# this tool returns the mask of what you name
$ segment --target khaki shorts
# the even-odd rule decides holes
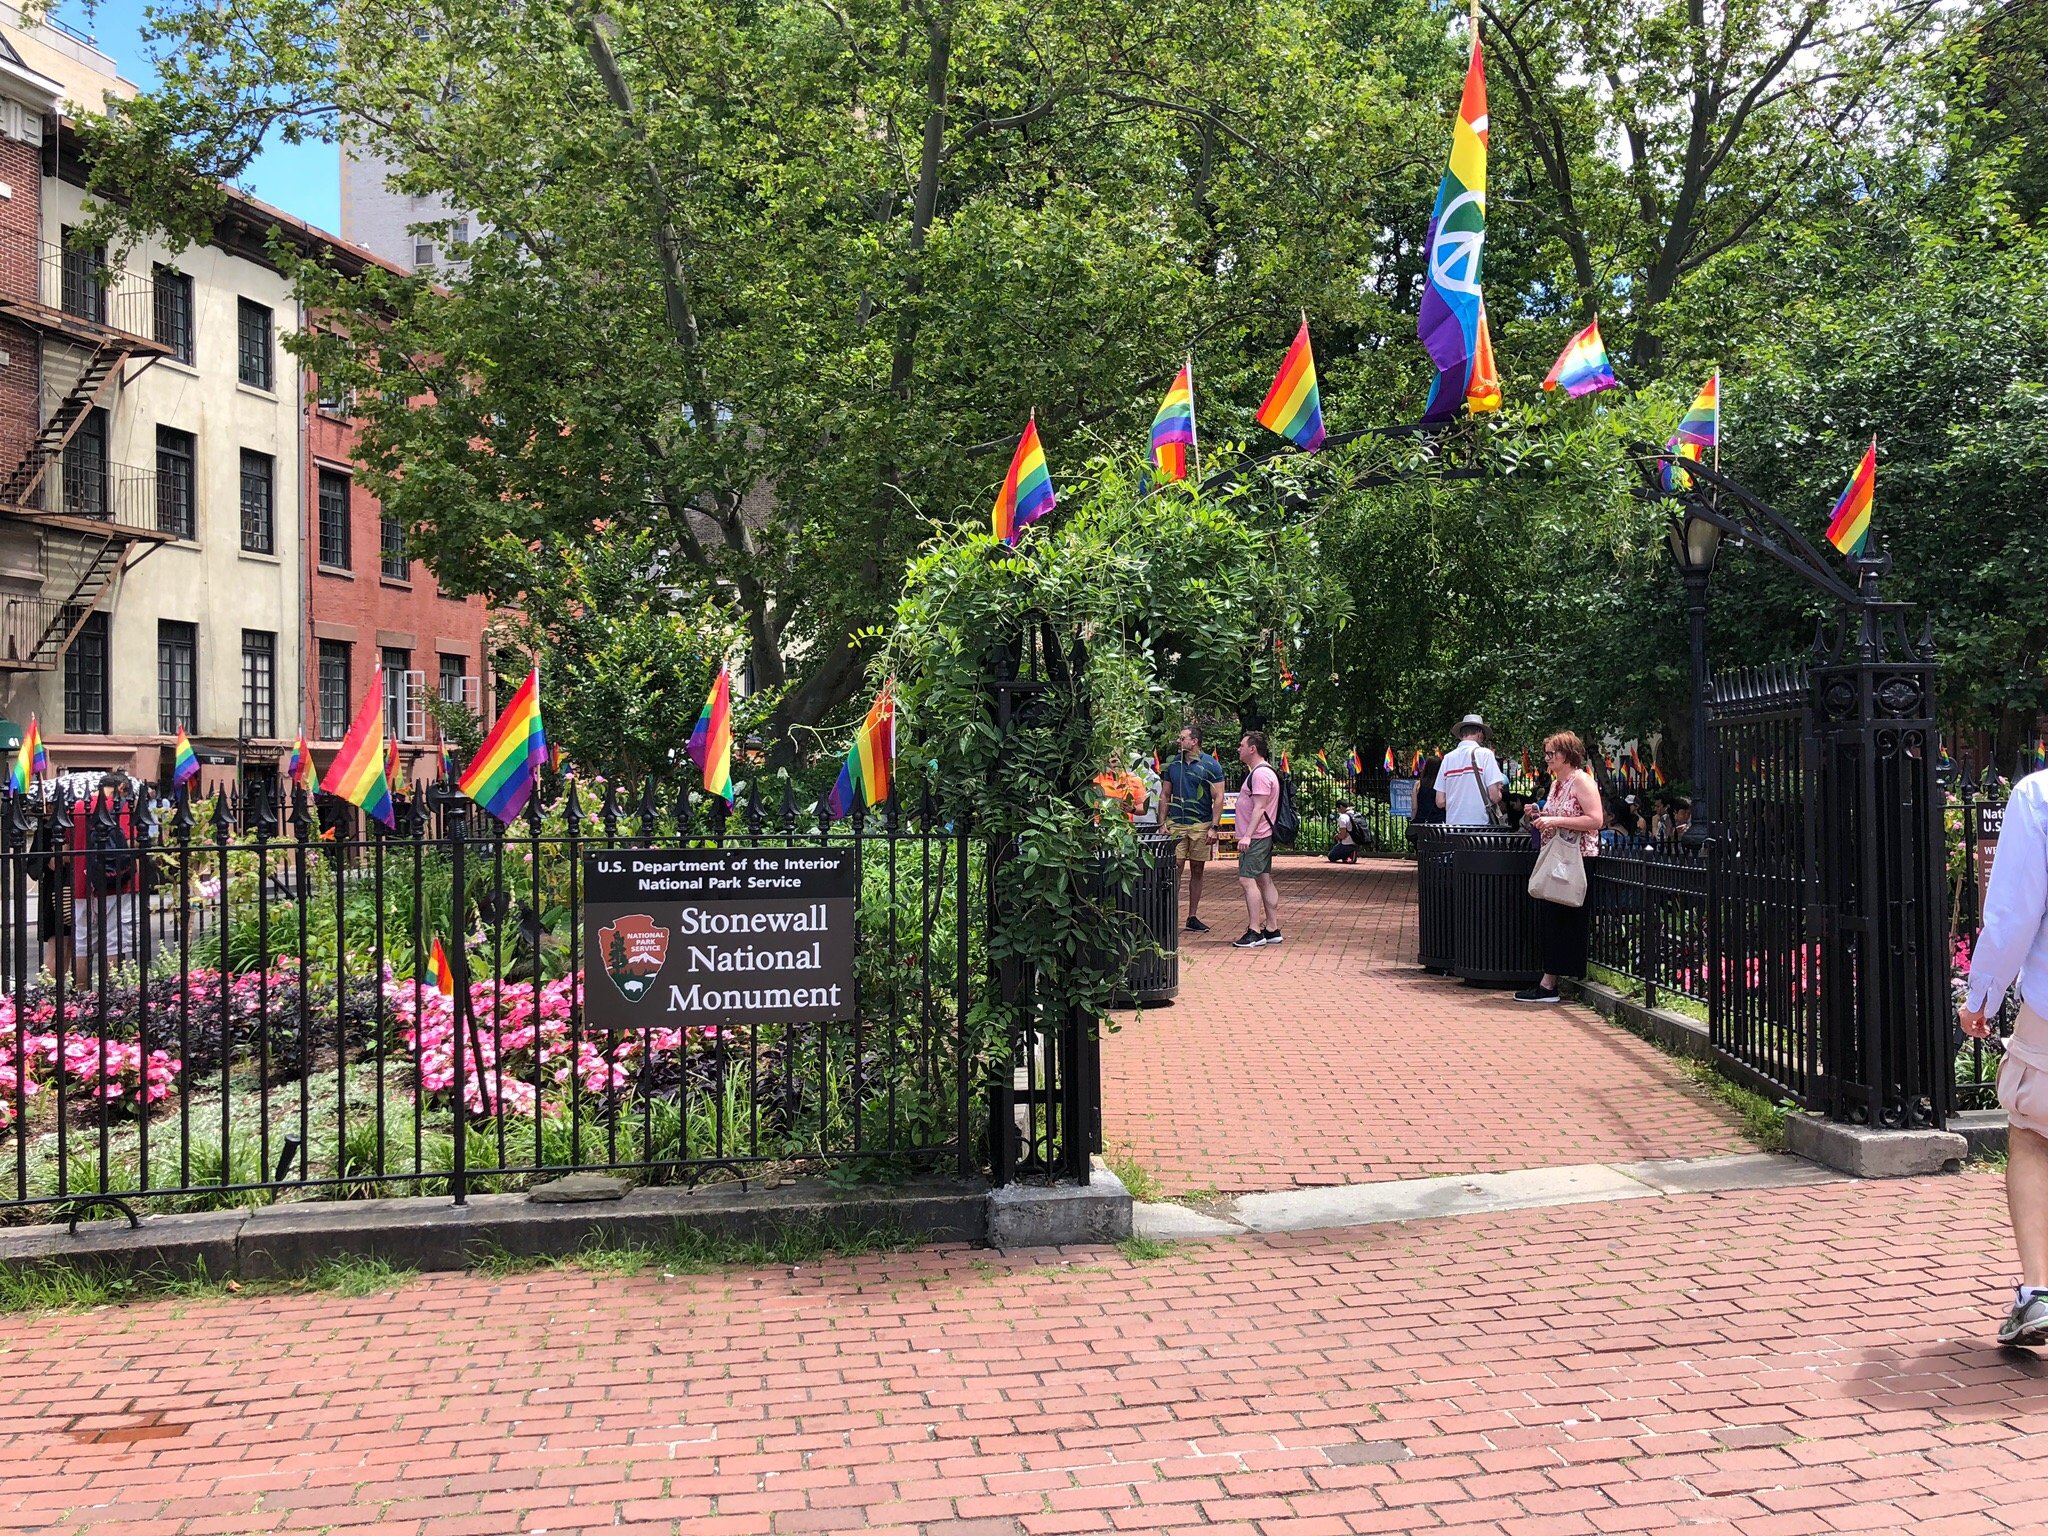
[[[1178,849],[1178,856],[1184,861],[1207,862],[1214,856],[1215,845],[1211,840],[1212,823],[1172,823],[1168,830]]]
[[[1252,840],[1239,845],[1238,876],[1242,879],[1253,879],[1270,874],[1273,845],[1273,839],[1269,836]]]
[[[2048,1137],[2048,1069],[2033,1062],[2048,1060],[2048,1020],[2024,1003],[2018,1013],[2011,1041],[1997,1077],[1997,1095],[2000,1106],[2006,1110],[2010,1124]]]

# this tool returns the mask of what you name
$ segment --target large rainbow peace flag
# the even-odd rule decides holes
[[[881,804],[890,792],[895,752],[895,724],[892,681],[885,684],[870,707],[853,740],[827,802],[830,815],[836,820],[850,814],[857,800],[869,808]]]
[[[1826,534],[1828,541],[1842,554],[1852,557],[1861,555],[1869,536],[1874,498],[1877,442],[1874,436],[1856,471],[1835,504]]]
[[[1464,408],[1475,412],[1499,407],[1499,388],[1480,286],[1486,221],[1488,117],[1482,56],[1475,15],[1468,66],[1449,159],[1428,228],[1426,281],[1418,323],[1418,336],[1438,370],[1424,413],[1424,422],[1449,422]]]
[[[387,776],[383,669],[380,665],[373,670],[368,690],[321,783],[321,790],[355,805],[388,828],[396,827],[391,785]]]
[[[503,823],[510,824],[525,807],[535,787],[537,772],[548,756],[539,698],[538,670],[536,666],[512,696],[457,783],[458,790],[482,806]]]
[[[1022,529],[1055,509],[1056,499],[1036,425],[1034,412],[1019,440],[992,514],[993,531],[997,539],[1014,546]]]
[[[1308,324],[1304,314],[1296,336],[1256,416],[1258,423],[1313,453],[1324,443],[1325,433]]]
[[[1191,363],[1184,365],[1167,391],[1151,426],[1150,440],[1154,469],[1162,481],[1180,481],[1187,477],[1189,452],[1195,441]]]

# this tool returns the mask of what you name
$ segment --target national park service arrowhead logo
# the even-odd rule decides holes
[[[665,961],[669,936],[667,930],[645,914],[620,916],[599,932],[602,960],[606,973],[627,1002],[637,1002],[651,989]]]

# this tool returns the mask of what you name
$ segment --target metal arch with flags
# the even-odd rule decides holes
[[[1448,162],[1430,220],[1426,249],[1426,280],[1418,320],[1418,337],[1438,369],[1423,415],[1424,423],[1446,423],[1465,410],[1475,413],[1499,408],[1500,392],[1481,290],[1486,219],[1488,138],[1489,124],[1476,0],[1472,9],[1470,54]]]

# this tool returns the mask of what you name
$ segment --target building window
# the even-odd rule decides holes
[[[241,548],[246,551],[264,554],[274,553],[274,461],[270,455],[243,449],[241,453],[240,489]]]
[[[338,740],[346,735],[350,719],[350,694],[351,646],[347,641],[323,640],[318,641],[319,732],[322,739]]]
[[[157,430],[157,515],[159,531],[183,539],[196,539],[195,460],[195,439],[190,433],[160,426]]]
[[[455,655],[441,654],[438,659],[439,669],[439,697],[446,704],[464,704],[465,657]]]
[[[468,219],[464,216],[454,219],[451,226],[450,243],[458,245],[469,243],[470,235]]]
[[[250,739],[272,739],[276,736],[275,715],[276,635],[271,632],[244,630],[242,636],[242,734]]]
[[[181,727],[196,732],[197,625],[192,623],[164,620],[159,622],[159,729],[162,734],[172,735]]]
[[[62,618],[67,630],[78,624],[77,632],[65,654],[64,699],[66,732],[78,734],[106,734],[107,729],[109,614],[98,610],[86,616],[81,626],[76,608],[67,608]]]
[[[346,474],[322,468],[318,473],[318,563],[323,566],[343,570],[350,569],[351,478]]]
[[[403,525],[398,521],[387,516],[380,518],[380,549],[381,573],[384,578],[396,581],[411,581],[411,563],[404,553],[405,538]]]
[[[323,414],[345,418],[353,414],[353,390],[347,386],[329,382],[323,378],[316,378],[316,405]]]
[[[385,703],[385,722],[387,735],[394,739],[405,739],[405,690],[406,676],[411,664],[411,654],[408,650],[396,648],[383,648],[381,654]]]
[[[72,243],[73,228],[65,225],[62,229],[61,278],[61,306],[63,313],[104,325],[106,316],[106,291],[99,279],[105,265],[105,245],[75,248]]]
[[[436,248],[430,240],[415,240],[414,263],[416,269],[428,270],[434,267],[436,260]]]
[[[270,308],[243,298],[238,301],[238,377],[241,383],[265,390],[273,389],[272,341],[271,334],[272,312]]]
[[[63,450],[62,469],[63,512],[71,516],[104,520],[109,516],[107,439],[108,435],[108,414],[104,408],[94,407],[83,418],[70,442]]]
[[[194,361],[193,282],[191,276],[163,264],[154,267],[154,293],[155,339],[168,348],[173,359],[188,365]]]

